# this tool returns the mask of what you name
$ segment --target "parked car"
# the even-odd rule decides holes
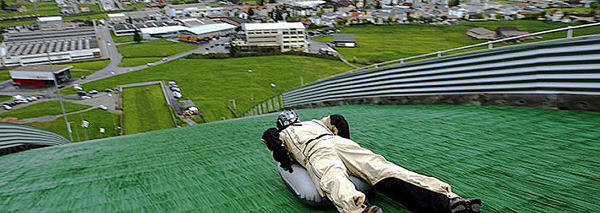
[[[166,57],[161,59],[163,60],[161,61],[167,61],[169,59]]]
[[[111,89],[105,89],[104,92],[108,93],[112,93],[114,91]]]
[[[147,63],[147,67],[148,65],[149,67],[154,65],[151,63]]]
[[[177,87],[171,87],[171,89],[170,87],[171,91],[180,92],[182,91]]]
[[[105,111],[109,108],[108,107],[103,105],[99,105],[99,107],[98,108],[102,110],[106,110]]]
[[[91,90],[87,93],[92,94],[98,94],[98,91],[96,90]]]
[[[28,96],[30,97],[26,97],[26,99],[28,102],[32,102],[37,100],[38,99],[33,96]]]
[[[5,104],[4,106],[3,104],[3,108],[6,110],[12,110],[13,109],[12,106],[8,105]]]
[[[181,93],[177,92],[173,92],[174,97],[178,99],[181,98],[182,98],[182,97]]]
[[[83,88],[78,84],[74,84],[73,89],[76,90],[83,90]]]
[[[87,96],[88,94],[87,93],[83,91],[79,91],[78,93],[77,91],[77,95],[82,96]]]
[[[83,95],[85,96],[81,96],[81,99],[87,100],[88,99],[92,99],[92,97],[87,95]]]
[[[174,81],[169,81],[168,84],[171,85],[176,85],[176,82]]]

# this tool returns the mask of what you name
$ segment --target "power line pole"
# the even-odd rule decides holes
[[[59,101],[62,112],[68,132],[70,142],[71,141],[73,141],[72,132],[65,110],[64,105],[61,94],[59,90],[58,83],[56,77],[54,65],[51,58],[49,53],[50,51],[47,47],[46,50],[46,55],[50,64],[54,83],[55,89],[57,94],[57,98]],[[40,22],[38,22],[38,26],[40,30],[42,36],[42,40],[46,43],[46,40],[44,32]],[[34,7],[36,11],[36,14],[38,14],[37,7],[37,0],[34,0]],[[49,46],[49,41],[47,44],[48,48]]]

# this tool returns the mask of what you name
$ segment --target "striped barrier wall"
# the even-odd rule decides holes
[[[284,107],[289,108],[308,104],[357,98],[407,96],[444,95],[459,95],[485,93],[490,94],[545,94],[600,95],[600,35],[580,37],[525,44],[477,51],[389,66],[328,78],[283,93]]]
[[[0,123],[0,155],[8,154],[33,148],[57,145],[71,143],[70,141],[62,136],[55,133],[43,130],[33,127],[24,125],[4,123]]]

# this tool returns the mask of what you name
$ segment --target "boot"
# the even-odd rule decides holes
[[[480,212],[481,204],[481,200],[479,199],[469,199],[459,198],[455,198],[451,200],[450,199],[449,208],[449,212],[454,213],[476,213]]]

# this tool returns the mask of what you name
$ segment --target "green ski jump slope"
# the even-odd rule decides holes
[[[106,212],[127,211],[162,212],[183,211],[208,212],[311,212],[285,186],[278,175],[274,161],[259,139],[264,129],[274,126],[275,114],[265,116],[212,123],[183,128],[163,130],[116,138],[27,151],[0,157],[0,212],[24,211],[29,212],[67,211],[84,212]],[[484,212],[600,212],[600,113],[565,111],[511,107],[447,106],[371,106],[361,105],[298,110],[304,120],[322,117],[335,112],[346,115],[351,126],[352,138],[364,146],[411,170],[436,177],[451,184],[455,192],[466,197],[480,197],[484,202]],[[386,212],[407,212],[403,208],[380,194],[370,202],[382,206]],[[324,212],[336,212],[332,208]]]

